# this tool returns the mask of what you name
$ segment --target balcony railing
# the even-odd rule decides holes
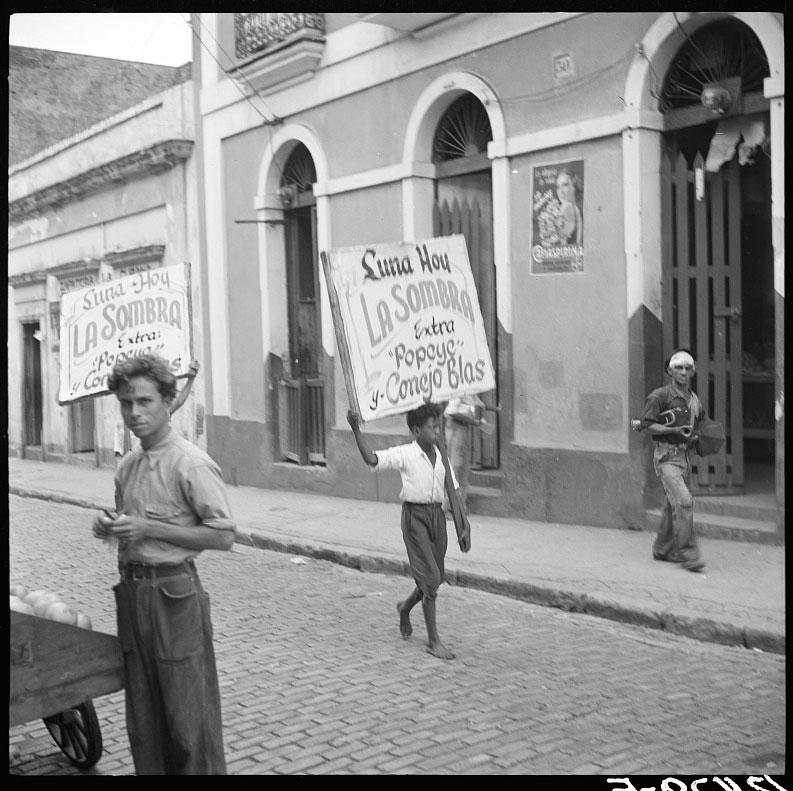
[[[275,13],[235,13],[235,48],[237,59],[244,60],[255,54],[260,53],[290,39],[303,38],[314,38],[324,36],[325,28],[324,14],[316,13]]]

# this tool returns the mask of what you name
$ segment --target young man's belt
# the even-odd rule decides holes
[[[192,560],[176,564],[168,564],[152,565],[135,562],[123,564],[119,564],[119,569],[121,577],[126,581],[130,581],[146,579],[163,579],[188,574],[196,569]]]

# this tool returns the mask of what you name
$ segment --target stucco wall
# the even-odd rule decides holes
[[[270,321],[271,317],[263,314],[259,272],[259,243],[260,225],[253,223],[236,223],[235,220],[255,220],[254,204],[261,154],[264,142],[262,129],[223,140],[224,201],[226,221],[226,271],[228,286],[229,331],[230,335],[229,352],[232,397],[231,416],[236,419],[265,422],[265,400],[264,351],[262,345],[262,323]]]
[[[42,334],[41,355],[43,409],[42,422],[43,456],[63,459],[70,453],[70,413],[76,407],[57,404],[60,357],[68,351],[59,347],[57,309],[60,298],[60,282],[52,270],[66,263],[75,269],[75,275],[106,279],[125,273],[99,261],[111,254],[150,248],[164,249],[162,260],[148,261],[147,266],[170,266],[189,261],[193,264],[192,302],[195,356],[202,357],[203,331],[199,292],[195,170],[189,159],[168,167],[150,167],[143,150],[171,140],[189,140],[193,130],[192,93],[188,85],[179,85],[113,118],[104,121],[9,169],[9,201],[26,199],[39,190],[52,190],[53,202],[41,204],[8,227],[8,274],[17,284],[9,289],[9,377],[21,382],[22,350],[21,323],[27,319],[39,320]],[[114,428],[120,417],[116,398],[107,394],[94,399],[95,457],[100,463],[113,464]],[[203,381],[200,373],[186,404],[173,418],[178,432],[205,447]],[[9,387],[9,442],[12,452],[20,452],[24,408],[19,387]],[[131,163],[135,177],[115,178],[118,161]],[[85,173],[92,171],[91,188],[77,199],[71,193],[72,187],[85,187]],[[37,281],[26,285],[18,279],[33,276]]]
[[[483,14],[417,35],[403,35],[387,29],[375,48],[374,25],[361,25],[359,50],[351,28],[330,29],[322,60],[309,79],[268,95],[269,110],[287,120],[278,144],[287,144],[286,130],[304,130],[325,165],[317,194],[321,244],[337,247],[404,238],[414,228],[428,228],[433,178],[429,154],[436,125],[445,107],[463,90],[471,90],[485,105],[495,134],[491,145],[500,371],[502,512],[531,518],[614,526],[635,526],[643,523],[643,495],[655,484],[644,447],[629,429],[629,421],[654,383],[659,350],[657,140],[664,124],[654,97],[664,70],[655,75],[647,53],[658,45],[653,34],[661,17],[675,39],[662,47],[672,52],[685,38],[669,14],[654,12],[547,14]],[[567,160],[584,161],[584,272],[559,275],[533,275],[530,264],[532,167]],[[333,358],[333,401],[327,420],[328,465],[324,471],[287,465],[268,478],[283,487],[332,492],[339,495],[396,499],[399,481],[366,474],[345,421],[348,400],[339,361]],[[225,85],[206,90],[208,129],[230,135],[262,123]],[[365,426],[377,447],[409,439],[402,418],[392,418]],[[244,167],[257,168],[267,139],[260,150],[238,146]],[[568,56],[573,79],[555,78],[554,65],[558,56]],[[281,354],[275,343],[264,344],[263,355]],[[649,208],[635,227],[639,206]],[[270,266],[260,247],[259,264]],[[235,278],[237,262],[226,263]],[[229,228],[229,212],[219,221]]]
[[[513,299],[513,315],[525,317],[514,336],[515,442],[527,446],[615,452],[627,451],[626,428],[628,419],[627,322],[625,315],[625,264],[623,228],[621,139],[613,137],[585,144],[544,151],[512,161],[513,294],[500,296]],[[537,165],[571,159],[584,159],[584,272],[555,275],[531,273],[531,170]]]

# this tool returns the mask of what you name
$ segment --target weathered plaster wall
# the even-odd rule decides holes
[[[510,229],[497,242],[503,283],[512,284],[497,295],[500,309],[498,351],[502,481],[500,507],[505,515],[619,527],[641,525],[644,505],[657,505],[658,488],[643,438],[628,431],[629,419],[640,409],[647,392],[662,381],[655,263],[659,206],[644,200],[654,190],[654,137],[660,128],[649,76],[635,105],[626,104],[626,81],[644,57],[637,48],[662,15],[655,11],[626,14],[596,13],[577,15],[513,37],[498,25],[542,14],[484,14],[475,25],[458,24],[424,37],[387,33],[378,47],[355,50],[347,28],[330,33],[323,62],[309,81],[272,94],[272,111],[309,130],[327,162],[327,179],[321,182],[320,210],[326,201],[330,213],[320,220],[332,247],[403,238],[410,192],[400,179],[411,177],[420,200],[430,194],[428,162],[402,162],[408,123],[424,92],[451,74],[466,75],[488,87],[480,98],[497,105],[505,135],[490,147],[497,190],[507,170],[506,189],[496,196],[494,206],[508,208],[507,222],[499,216],[495,227]],[[585,267],[582,274],[533,276],[530,266],[531,167],[570,159],[584,160]],[[348,400],[338,360],[332,360],[334,377],[327,421],[327,468],[322,470],[275,463],[263,476],[280,487],[394,501],[399,491],[398,476],[371,474],[362,463],[345,420]],[[242,129],[251,114],[251,130],[261,123],[226,89],[207,91],[211,128]],[[409,439],[402,418],[392,418],[365,426],[375,448]],[[569,84],[554,81],[554,58],[569,54],[577,79]],[[653,215],[635,228],[625,221],[638,193]],[[239,154],[253,167],[257,154],[252,148]],[[636,236],[652,248],[643,262]],[[420,127],[429,151],[433,129]],[[369,25],[361,41],[373,42]],[[644,191],[628,195],[638,181]],[[263,348],[264,355],[280,354],[280,350]],[[625,144],[635,132],[643,140]]]
[[[270,321],[271,317],[262,314],[262,296],[259,278],[259,226],[254,223],[239,223],[234,221],[255,219],[254,204],[260,159],[263,148],[263,130],[254,130],[249,133],[235,136],[223,141],[224,203],[225,209],[226,271],[228,285],[230,385],[232,397],[231,417],[244,421],[264,421],[266,404],[264,364],[265,354],[271,350],[264,350],[262,344],[262,323]]]
[[[515,442],[522,446],[603,452],[626,452],[626,429],[628,418],[627,322],[625,316],[625,263],[623,234],[621,138],[613,137],[579,145],[539,152],[513,161],[512,278],[512,314],[523,317],[514,334]],[[537,165],[580,158],[584,160],[584,269],[583,273],[532,275],[530,257],[531,169]]]
[[[21,373],[22,355],[21,322],[27,318],[38,319],[42,330],[41,355],[43,407],[42,439],[44,456],[64,459],[70,453],[70,414],[77,407],[57,404],[61,349],[57,316],[61,282],[51,270],[69,264],[78,278],[106,279],[126,273],[100,261],[120,251],[161,247],[162,259],[144,266],[170,266],[188,261],[198,266],[195,171],[189,159],[170,166],[150,167],[143,150],[173,140],[187,140],[194,127],[190,86],[180,85],[58,143],[9,170],[9,201],[23,201],[40,191],[53,192],[54,202],[37,204],[38,210],[9,225],[8,277],[38,277],[38,283],[9,288],[9,370]],[[99,464],[113,464],[113,432],[120,417],[115,397],[108,395],[94,398],[95,452]],[[183,435],[205,447],[203,381],[200,373],[186,404],[173,418],[174,427]],[[22,437],[23,403],[15,392],[9,399],[9,445],[18,452]],[[200,279],[193,271],[193,296],[194,351],[200,359],[204,333],[198,289]],[[136,177],[115,178],[118,161],[131,163]],[[86,185],[85,174],[92,171],[91,189],[75,198],[71,190]],[[25,294],[33,290],[38,294],[32,303]],[[68,281],[71,275],[58,275]]]

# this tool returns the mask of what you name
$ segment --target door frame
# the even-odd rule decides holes
[[[36,338],[36,333],[41,331],[41,322],[37,320],[27,320],[22,322],[22,367],[23,373],[21,385],[22,425],[22,458],[27,456],[27,447],[40,447],[43,454],[45,445],[44,434],[44,408],[41,341]],[[31,442],[30,426],[37,423],[38,443]],[[37,397],[33,399],[33,406],[32,415],[29,406],[28,391],[29,387],[36,391]]]
[[[301,197],[295,200],[295,204],[284,210],[285,238],[285,255],[287,274],[287,310],[289,326],[289,338],[290,364],[294,364],[294,356],[298,349],[299,323],[298,319],[300,300],[299,266],[295,266],[299,250],[298,234],[299,228],[297,218],[298,212],[309,217],[311,229],[311,259],[312,263],[315,337],[313,339],[317,361],[317,371],[309,371],[309,375],[319,374],[321,369],[321,358],[322,342],[320,302],[321,298],[318,261],[317,224],[316,202],[310,197]],[[289,370],[293,376],[302,372],[302,365],[299,371]]]
[[[490,398],[485,398],[484,418],[496,428],[492,436],[474,432],[472,458],[474,469],[497,470],[501,468],[499,403],[498,340],[498,316],[493,237],[492,176],[487,158],[480,155],[438,164],[433,207],[433,233],[437,236],[444,235],[444,225],[447,231],[464,233],[464,229],[450,227],[455,219],[475,221],[470,212],[474,205],[478,205],[481,211],[476,237],[481,239],[483,230],[486,238],[481,241],[488,246],[489,255],[485,261],[479,259],[481,243],[476,251],[471,249],[470,240],[466,238],[472,271],[479,295],[480,306],[490,347],[495,377],[495,387]],[[447,197],[441,202],[438,189],[447,179],[470,174],[480,174],[487,178],[487,206],[481,206],[477,199],[474,204],[462,190],[454,198],[452,204]],[[490,267],[487,277],[483,278],[482,265]],[[444,214],[444,205],[452,211],[450,215]],[[459,218],[453,209],[455,205],[459,207]],[[453,182],[449,188],[455,191]],[[489,216],[483,215],[486,209]]]
[[[674,348],[692,348],[697,364],[696,391],[710,416],[724,425],[728,440],[723,452],[714,457],[696,459],[693,478],[695,490],[701,494],[741,494],[744,490],[744,452],[742,342],[740,323],[743,264],[740,257],[741,197],[741,175],[735,158],[716,173],[706,173],[701,151],[689,163],[678,147],[678,142],[673,135],[668,139],[661,170],[663,244],[662,283],[663,347],[667,354]]]
[[[727,471],[718,460],[704,459],[698,461],[701,467],[694,479],[697,492],[708,494],[742,494],[745,489],[745,439],[743,392],[745,377],[741,355],[730,364],[726,383],[710,382],[708,359],[698,359],[697,392],[707,404],[710,387],[716,392],[726,389],[731,405],[731,425],[725,427],[731,439]],[[740,259],[737,274],[738,293],[730,296],[730,306],[715,303],[719,295],[715,292],[711,313],[706,318],[714,334],[729,334],[731,342],[742,351],[741,323],[742,311],[740,281],[747,273],[744,261]],[[663,116],[663,137],[661,157],[666,157],[669,150],[677,148],[669,144],[686,130],[706,124],[713,124],[720,119],[704,106],[693,105],[665,112]],[[702,188],[707,194],[702,201],[689,201],[687,221],[694,226],[705,222],[703,243],[708,249],[688,252],[690,259],[699,262],[701,255],[709,256],[709,248],[714,241],[708,231],[710,223],[707,213],[710,209],[710,193],[715,175],[705,171],[704,159],[708,152],[700,153],[690,165],[689,181],[697,179],[696,170],[701,171],[703,182]],[[664,348],[669,352],[674,345],[687,346],[686,338],[675,345],[673,338],[671,307],[666,276],[668,261],[673,254],[669,247],[673,207],[667,206],[662,198],[661,218],[663,257],[662,315]],[[722,240],[728,256],[741,255],[741,228],[744,206],[736,149],[731,160],[721,165],[720,174],[732,171],[739,200],[727,203],[729,215],[726,238]],[[741,94],[741,111],[734,118],[769,112],[769,134],[773,134],[770,128],[771,100],[758,92]],[[784,354],[776,331],[777,378]],[[775,457],[771,463],[779,469],[779,432],[775,429]],[[711,471],[717,476],[716,488],[711,483]],[[666,189],[662,164],[661,190]],[[695,233],[695,244],[700,245],[700,237]],[[774,488],[779,498],[778,481]],[[773,193],[773,182],[767,187]],[[724,304],[724,294],[719,300]]]
[[[661,12],[648,28],[640,43],[642,57],[633,59],[627,72],[623,94],[626,122],[622,130],[623,161],[624,227],[630,344],[629,371],[629,396],[632,412],[641,408],[649,388],[656,387],[663,356],[661,338],[661,251],[662,239],[659,180],[658,174],[665,120],[657,108],[658,75],[665,74],[674,56],[689,34],[710,21],[720,18],[735,18],[747,24],[759,38],[769,62],[770,76],[764,80],[762,94],[770,103],[770,138],[775,317],[776,338],[775,409],[776,461],[775,465],[778,538],[784,542],[785,523],[784,420],[784,370],[785,218],[784,203],[785,181],[785,42],[782,14],[770,12],[716,12],[705,14],[693,12]],[[655,477],[644,453],[645,447],[641,437],[626,429],[629,451],[642,459],[643,477],[649,490]]]
[[[321,311],[316,200],[311,193],[296,193],[289,207],[284,209],[284,250],[287,280],[287,297],[288,343],[290,358],[288,376],[283,376],[280,384],[279,417],[282,458],[302,465],[326,463],[325,377],[323,373]],[[300,254],[298,212],[308,216],[310,224],[314,314],[313,319],[314,335],[312,352],[315,358],[316,370],[306,371],[299,356],[300,270],[297,261]]]

